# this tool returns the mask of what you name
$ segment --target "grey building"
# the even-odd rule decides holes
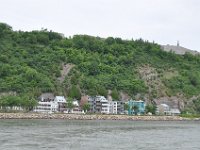
[[[124,106],[125,102],[121,101],[117,101],[117,114],[124,114]]]

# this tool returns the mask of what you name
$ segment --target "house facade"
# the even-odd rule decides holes
[[[111,101],[107,102],[109,103],[109,114],[117,114],[117,102],[115,101]]]
[[[87,101],[90,106],[90,108],[89,112],[95,113],[110,114],[124,114],[124,105],[125,103],[121,101],[111,101],[107,100],[104,96],[97,96],[93,97],[88,97],[88,101]]]
[[[54,102],[58,104],[58,111],[60,112],[64,112],[66,109],[66,98],[65,100],[64,96],[56,96],[54,100]]]
[[[109,112],[111,114],[124,114],[125,113],[124,110],[124,106],[125,102],[121,101],[109,101],[109,107],[110,105]]]
[[[96,113],[109,114],[109,104],[107,99],[103,96],[96,96],[94,100],[95,100],[94,104],[95,108],[94,106],[95,112]]]
[[[58,103],[54,102],[55,101],[45,102],[39,101],[37,106],[33,109],[34,112],[43,113],[47,113],[58,112]]]
[[[38,104],[33,110],[34,112],[45,113],[61,112],[63,112],[65,109],[66,100],[65,100],[64,96],[58,96],[54,97],[53,94],[49,93],[44,93],[46,94],[42,94],[39,98]]]
[[[170,111],[170,109],[169,105],[162,103],[164,104],[161,104],[157,105],[156,114],[161,115],[168,115]]]
[[[93,113],[96,113],[109,114],[110,110],[109,112],[110,106],[108,100],[103,96],[96,96],[94,97],[89,97],[88,100],[88,104],[90,105],[90,109],[89,111]]]
[[[124,108],[125,102],[121,101],[117,101],[117,114],[124,114],[125,113],[124,110],[125,112]]]
[[[176,115],[180,115],[181,112],[180,111],[178,108],[172,108],[168,105],[164,103],[157,105],[157,107],[156,114],[159,115],[174,115],[172,116]]]
[[[145,102],[140,100],[139,101],[129,100],[127,103],[129,107],[128,112],[129,115],[141,115],[145,113]]]
[[[88,99],[88,101],[87,101],[90,107],[89,112],[95,113],[96,112],[95,108],[96,110],[96,106],[95,97],[93,97],[89,96]]]

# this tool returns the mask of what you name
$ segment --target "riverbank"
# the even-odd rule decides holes
[[[135,120],[154,121],[175,121],[194,120],[200,120],[200,118],[196,118],[192,119],[188,118],[184,118],[179,116],[137,116],[119,115],[108,115],[94,114],[90,115],[78,114],[48,114],[30,113],[0,113],[0,119],[57,119],[76,120]]]

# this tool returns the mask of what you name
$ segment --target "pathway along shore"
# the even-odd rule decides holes
[[[120,115],[109,115],[93,114],[89,115],[81,114],[49,114],[31,113],[0,113],[0,119],[57,119],[76,120],[134,120],[153,121],[177,121],[196,120],[200,120],[200,118],[193,119],[185,118],[178,116],[138,116]]]

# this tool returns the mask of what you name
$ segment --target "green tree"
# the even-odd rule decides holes
[[[106,97],[107,97],[108,92],[105,87],[101,86],[98,86],[97,89],[98,94],[103,96]]]
[[[111,95],[114,100],[119,100],[119,94],[117,90],[115,89],[113,90],[112,91]]]
[[[34,97],[30,96],[28,94],[23,96],[22,95],[21,100],[19,105],[27,111],[31,111],[35,108],[34,107],[38,105],[38,102]]]
[[[86,102],[83,106],[84,113],[85,112],[86,112],[90,110],[90,105],[87,103]]]
[[[104,41],[109,45],[110,45],[115,43],[115,39],[113,37],[109,37]]]
[[[124,110],[128,110],[127,111],[129,110],[129,106],[126,102],[124,105]]]
[[[76,99],[80,100],[81,96],[81,94],[79,88],[75,85],[71,85],[73,86],[69,89],[68,96],[74,99]]]
[[[199,115],[200,113],[200,98],[197,99],[193,101],[194,105],[194,109],[196,113],[197,112]]]
[[[68,97],[67,101],[66,106],[69,110],[70,113],[71,111],[74,107],[73,103],[73,99],[70,97]]]
[[[9,33],[12,29],[12,27],[5,23],[0,23],[0,39],[7,35],[7,33]]]
[[[33,97],[23,96],[7,96],[0,99],[0,106],[2,106],[2,107],[6,112],[6,108],[9,107],[10,107],[12,111],[12,109],[14,106],[18,107],[22,107],[24,109],[28,111],[32,111],[33,109],[38,103]]]
[[[0,105],[3,111],[6,111],[6,107],[8,107],[9,106],[8,101],[5,97],[2,97],[0,100]]]
[[[89,75],[94,76],[99,74],[100,73],[99,66],[98,62],[94,61],[96,62],[93,62],[89,65],[91,66],[88,66]]]
[[[156,106],[152,104],[148,104],[145,108],[145,113],[149,113],[149,112],[153,114],[157,113],[156,112]]]
[[[38,34],[37,37],[37,41],[42,44],[46,44],[45,45],[49,43],[49,38],[47,34],[43,32],[42,32]]]
[[[135,104],[132,108],[133,112],[134,110],[135,115],[137,115],[139,110],[139,107],[136,105]]]

